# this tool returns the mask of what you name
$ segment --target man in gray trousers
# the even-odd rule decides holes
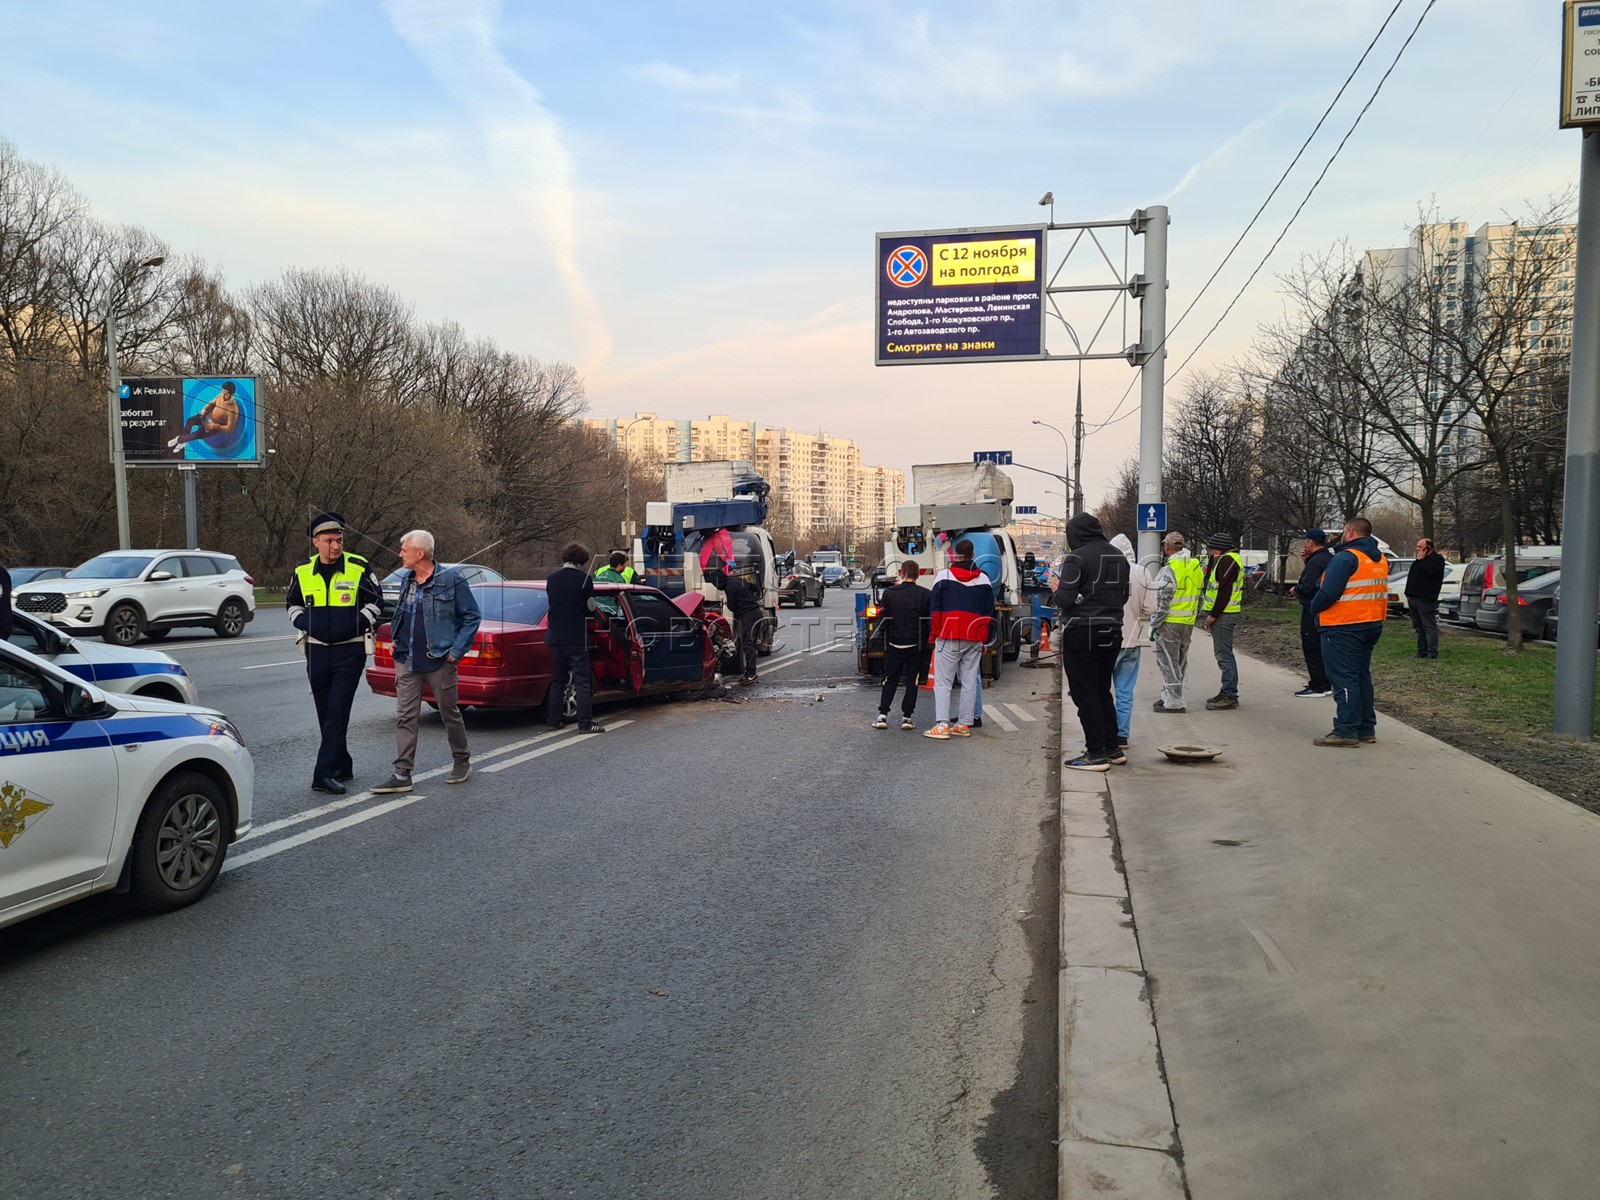
[[[1181,532],[1166,533],[1162,545],[1165,560],[1156,580],[1156,613],[1151,619],[1152,637],[1157,664],[1162,676],[1162,696],[1152,707],[1156,713],[1180,713],[1185,711],[1184,690],[1189,651],[1200,602],[1203,572],[1200,564],[1190,555]]]

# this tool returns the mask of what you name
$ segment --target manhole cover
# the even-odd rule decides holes
[[[1171,761],[1179,763],[1195,763],[1208,762],[1217,758],[1223,751],[1219,748],[1191,745],[1177,745],[1157,747]]]

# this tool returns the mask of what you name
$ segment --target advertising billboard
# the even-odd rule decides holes
[[[1044,315],[1045,226],[1021,226],[878,234],[876,240],[876,365],[896,365],[905,363],[1038,360],[1046,357]]]
[[[129,466],[203,465],[237,467],[260,466],[264,449],[260,435],[257,380],[252,376],[224,375],[186,378],[123,378],[120,389],[120,410],[125,459]]]

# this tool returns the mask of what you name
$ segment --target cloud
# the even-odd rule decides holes
[[[1158,199],[1155,203],[1166,203],[1186,189],[1202,171],[1218,162],[1281,114],[1288,105],[1281,105],[1271,113],[1253,120],[1240,130],[1227,138],[1207,156],[1190,166],[1175,187]]]
[[[610,354],[612,343],[606,323],[578,261],[579,241],[573,163],[560,121],[543,105],[540,92],[510,65],[498,45],[495,26],[498,0],[388,0],[384,8],[396,30],[441,85],[478,122],[495,163],[545,241],[560,276],[571,311],[581,364],[596,366]]]
[[[671,91],[703,93],[708,92],[732,92],[738,88],[740,77],[736,74],[714,74],[698,73],[658,60],[638,65],[628,70],[631,75]]]

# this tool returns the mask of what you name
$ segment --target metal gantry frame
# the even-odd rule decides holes
[[[1135,211],[1128,219],[1075,222],[1055,222],[1051,193],[1046,195],[1052,211],[1047,231],[1076,231],[1076,236],[1058,261],[1043,290],[1048,309],[1073,340],[1075,354],[1045,354],[1044,359],[1079,363],[1079,408],[1073,425],[1077,441],[1075,476],[1081,474],[1081,364],[1086,361],[1121,359],[1141,371],[1140,459],[1140,504],[1160,500],[1162,485],[1162,439],[1166,321],[1168,209],[1160,204]],[[1101,293],[1111,296],[1105,312],[1085,341],[1061,312],[1056,296]],[[1091,246],[1110,276],[1105,282],[1078,284],[1058,283],[1075,252]],[[1138,555],[1142,562],[1159,561],[1160,536],[1157,532],[1139,531]],[[1094,348],[1118,313],[1121,349],[1100,352]],[[1101,240],[1100,230],[1123,230],[1120,268]],[[1130,269],[1130,238],[1144,236],[1143,270],[1135,275]],[[1139,301],[1139,340],[1127,343],[1129,305]],[[1081,493],[1081,480],[1074,485]]]

